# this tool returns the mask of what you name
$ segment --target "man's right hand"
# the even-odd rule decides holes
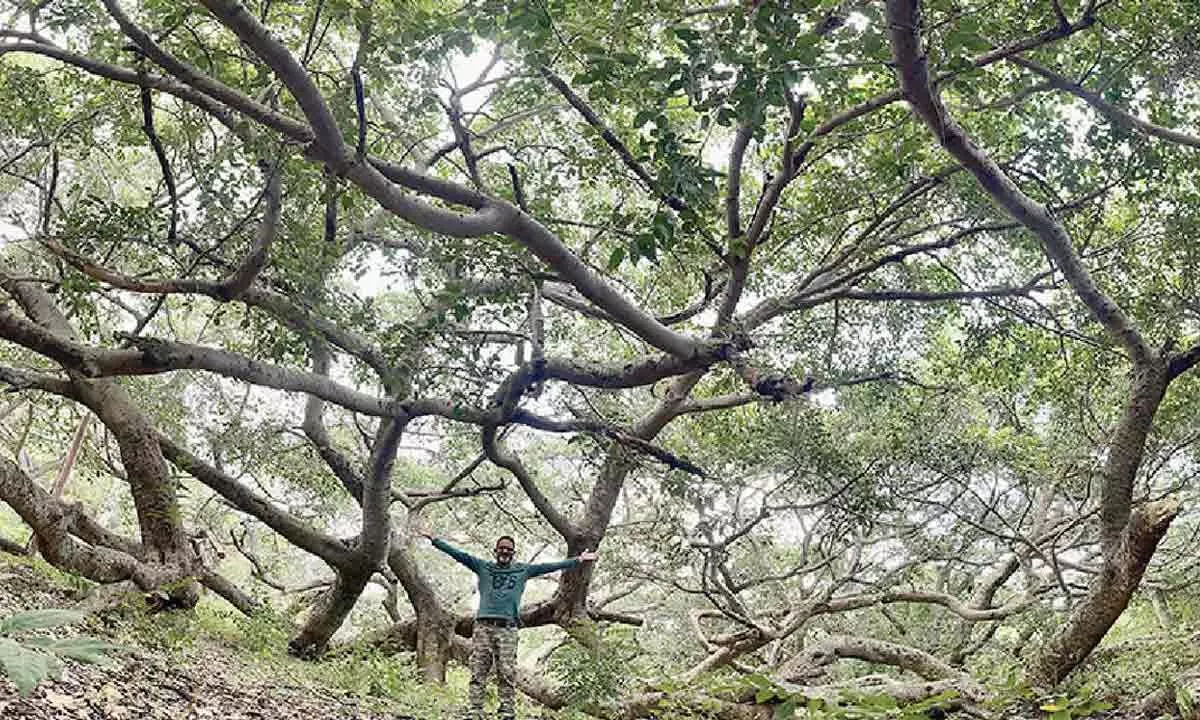
[[[411,528],[414,533],[430,540],[434,539],[434,534],[430,532],[424,523],[419,520],[417,520],[412,523]]]

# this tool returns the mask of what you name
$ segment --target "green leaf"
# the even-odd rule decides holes
[[[607,268],[610,270],[616,269],[624,261],[626,254],[626,249],[623,247],[615,247],[611,253],[607,263]]]
[[[26,630],[55,627],[77,623],[83,620],[84,616],[76,611],[57,609],[49,609],[24,612],[15,614],[0,620],[0,634],[7,634]]]
[[[1194,713],[1195,706],[1195,700],[1188,688],[1182,685],[1177,685],[1175,689],[1175,702],[1182,715],[1186,717]]]
[[[635,116],[633,122],[633,128],[640,128],[653,121],[658,113],[654,110],[640,110]]]
[[[638,257],[644,257],[653,261],[657,259],[657,245],[655,235],[643,233],[638,235],[634,238],[633,245],[634,255]]]
[[[744,679],[747,683],[759,688],[773,688],[774,684],[770,679],[763,675],[758,673],[754,673],[746,676]]]
[[[78,637],[54,641],[46,648],[55,654],[85,663],[102,664],[110,660],[106,655],[121,650],[119,646],[101,639],[89,637]]]
[[[765,703],[775,697],[775,691],[771,688],[760,688],[755,694],[755,702],[761,704]]]
[[[45,653],[25,647],[13,640],[6,638],[0,638],[0,669],[15,684],[21,696],[27,696],[42,680],[56,675],[61,667],[53,657]]]
[[[795,715],[796,708],[798,703],[797,697],[793,696],[784,702],[776,706],[773,716],[775,720],[787,720]]]

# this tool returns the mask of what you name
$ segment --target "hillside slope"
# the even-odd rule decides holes
[[[19,697],[13,684],[0,677],[0,718],[7,720],[166,720],[291,720],[295,719],[390,720],[411,716],[417,706],[423,719],[451,715],[452,698],[428,698],[428,688],[407,698],[406,683],[415,691],[415,678],[410,678],[402,661],[396,660],[391,668],[372,667],[356,673],[352,660],[314,665],[276,656],[255,655],[219,637],[187,616],[129,617],[125,616],[90,620],[87,627],[66,629],[63,634],[84,634],[105,637],[125,648],[106,665],[96,666],[66,661],[61,680],[44,682],[27,698]],[[0,617],[24,610],[71,607],[78,598],[68,585],[55,581],[43,568],[0,553]],[[371,684],[370,676],[382,677],[386,685]],[[348,678],[360,684],[349,690],[344,687]],[[328,684],[343,687],[332,691]]]

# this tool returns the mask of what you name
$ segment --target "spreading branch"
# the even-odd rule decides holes
[[[686,204],[679,198],[663,192],[651,174],[634,156],[621,140],[613,133],[599,116],[579,95],[574,92],[564,80],[547,67],[543,66],[539,70],[543,76],[592,127],[618,156],[622,162],[642,183],[646,189],[665,204],[678,212],[686,211]]]
[[[215,289],[216,294],[226,300],[237,299],[249,289],[266,264],[270,247],[278,233],[282,201],[281,179],[282,171],[282,162],[273,167],[267,169],[266,188],[264,193],[266,204],[254,241],[248,253],[239,266],[225,279],[219,283]]]
[[[1066,229],[1046,208],[1025,194],[991,158],[975,144],[949,113],[931,82],[928,59],[922,47],[919,33],[921,19],[918,2],[914,0],[893,0],[888,3],[888,16],[893,54],[903,95],[945,150],[974,175],[979,184],[997,204],[1038,237],[1046,254],[1055,264],[1096,321],[1102,325],[1124,349],[1135,363],[1150,362],[1156,355],[1124,311],[1101,290],[1081,262]]]
[[[1105,100],[1098,94],[1090,91],[1063,75],[1032,61],[1018,55],[1008,56],[1008,61],[1031,71],[1047,80],[1050,86],[1080,98],[1117,126],[1188,147],[1200,148],[1200,137],[1177,130],[1160,126],[1145,120]]]

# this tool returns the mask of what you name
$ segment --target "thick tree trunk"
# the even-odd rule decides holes
[[[1127,606],[1143,575],[1161,539],[1179,510],[1178,501],[1166,500],[1142,506],[1134,512],[1121,539],[1090,586],[1087,594],[1073,610],[1069,619],[1043,649],[1034,662],[1030,675],[1030,681],[1047,687],[1055,685],[1077,667],[1099,643]]]
[[[391,493],[391,474],[399,444],[408,420],[404,418],[393,418],[383,422],[375,438],[368,477],[364,483],[360,504],[362,508],[362,530],[354,556],[341,567],[334,568],[337,573],[335,582],[313,609],[303,627],[289,643],[289,653],[307,657],[323,652],[332,636],[347,618],[368,583],[389,555],[392,530],[389,513]]]
[[[114,382],[77,380],[75,384],[83,401],[95,412],[117,440],[122,463],[130,484],[143,544],[150,555],[159,562],[176,561],[192,557],[187,535],[183,528],[176,490],[153,427],[134,404],[126,391]]]
[[[415,634],[409,646],[415,648],[417,662],[428,680],[440,683],[445,683],[447,665],[452,653],[452,643],[455,632],[455,618],[443,608],[432,586],[403,547],[394,547],[389,554],[388,562],[398,581],[403,588],[416,614],[416,620],[413,627]]]
[[[127,391],[114,381],[94,381],[74,378],[73,383],[81,400],[93,410],[117,440],[121,458],[129,483],[147,559],[158,563],[198,568],[198,561],[183,525],[176,489],[160,447],[155,429],[139,408],[134,404]],[[199,587],[195,580],[187,580],[167,589],[173,606],[193,607],[199,598]]]
[[[1129,396],[1121,419],[1109,445],[1107,458],[1102,470],[1103,481],[1100,512],[1102,548],[1106,557],[1116,552],[1128,530],[1127,526],[1131,518],[1133,488],[1144,454],[1146,440],[1151,430],[1154,418],[1165,394],[1169,380],[1167,362],[1155,356],[1134,365]]]
[[[131,580],[142,590],[154,590],[165,584],[177,582],[191,571],[189,566],[144,562],[135,553],[139,546],[100,529],[77,505],[69,505],[54,498],[11,461],[0,457],[0,500],[12,507],[38,538],[38,545],[47,561],[56,567],[73,572],[100,583],[115,583]]]
[[[88,379],[75,367],[68,364],[63,366],[69,375],[72,397],[92,410],[117,439],[124,468],[128,477],[142,536],[143,562],[192,570],[198,569],[198,562],[183,526],[174,483],[171,478],[152,425],[119,381],[108,379]],[[31,320],[60,339],[77,340],[77,333],[46,291],[35,283],[15,279],[0,272],[0,282],[20,304]],[[199,599],[199,587],[195,580],[183,578],[168,589],[172,605],[192,607]]]
[[[415,642],[416,648],[416,660],[427,680],[441,684],[445,682],[448,663],[450,658],[454,633],[454,619],[439,608],[418,613]]]
[[[1166,362],[1156,356],[1135,365],[1130,393],[1122,418],[1113,436],[1102,472],[1101,517],[1101,542],[1104,558],[1102,570],[1093,580],[1086,595],[1074,608],[1068,620],[1042,649],[1032,666],[1030,681],[1052,687],[1070,674],[1098,644],[1128,605],[1159,543],[1180,508],[1176,501],[1162,501],[1131,510],[1133,486],[1143,457],[1146,441],[1169,380]]]
[[[630,472],[636,467],[637,457],[627,447],[614,443],[608,451],[598,479],[589,496],[579,528],[579,534],[568,541],[568,554],[573,556],[584,550],[597,550],[604,537],[622,488]],[[641,418],[632,428],[634,436],[647,441],[653,440],[678,415],[680,406],[705,373],[701,371],[681,376],[674,381],[666,394],[653,410]],[[594,563],[585,563],[581,567],[564,572],[552,602],[556,621],[565,625],[587,616],[586,600],[591,581]]]
[[[1196,363],[1196,356],[1165,360],[1145,339],[1124,311],[1101,290],[1082,263],[1064,226],[1044,207],[1024,194],[992,159],[971,140],[946,109],[931,78],[920,31],[923,19],[919,0],[887,0],[887,17],[893,57],[901,89],[910,106],[931,130],[942,147],[974,175],[980,187],[1014,218],[1037,235],[1045,252],[1098,323],[1122,347],[1133,366],[1133,379],[1124,414],[1110,443],[1102,474],[1100,528],[1104,565],[1085,598],[1074,609],[1068,621],[1050,641],[1033,664],[1031,681],[1054,685],[1073,670],[1097,644],[1126,607],[1158,543],[1179,508],[1172,502],[1155,504],[1132,512],[1132,490],[1143,456],[1146,439],[1169,380]]]
[[[301,657],[315,657],[324,651],[333,635],[341,626],[353,608],[372,575],[374,570],[363,568],[355,571],[339,571],[332,587],[325,592],[313,608],[305,623],[289,642],[288,647],[289,653]]]

